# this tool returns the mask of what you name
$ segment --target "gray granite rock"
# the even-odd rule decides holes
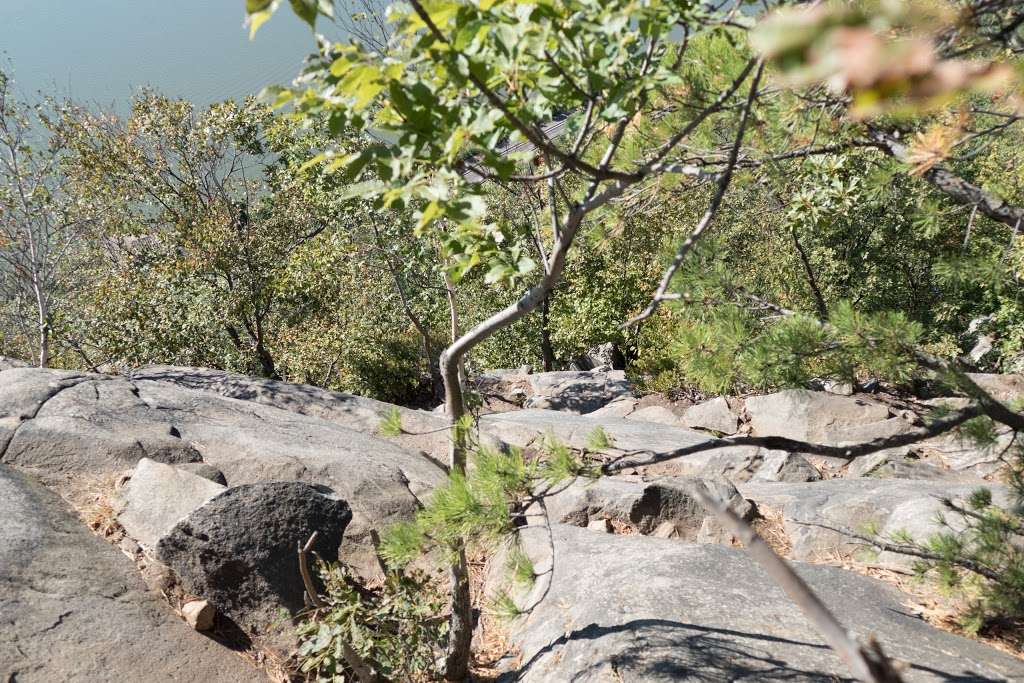
[[[685,426],[697,429],[702,429],[729,435],[736,433],[739,425],[739,420],[724,397],[719,397],[691,406],[685,413],[683,419]]]
[[[4,356],[0,356],[0,371],[2,371],[17,368],[29,367],[29,364],[20,360]]]
[[[235,652],[196,632],[172,613],[169,607],[158,595],[148,592],[133,563],[116,548],[90,533],[59,496],[48,490],[25,474],[0,464],[0,612],[0,680],[19,683],[151,681],[155,683],[205,681],[248,683],[266,678]]]
[[[631,396],[617,399],[594,411],[586,415],[591,418],[601,418],[605,417],[622,418],[629,416],[638,409],[639,399]]]
[[[223,472],[218,468],[203,462],[193,462],[191,463],[185,463],[174,465],[178,469],[196,475],[223,486],[227,486],[227,479]]]
[[[776,450],[766,451],[762,464],[751,478],[751,481],[806,482],[817,481],[821,479],[821,475],[817,469],[800,454]]]
[[[811,483],[777,483],[751,482],[739,484],[738,488],[744,497],[753,501],[760,510],[770,509],[782,511],[784,530],[792,546],[791,555],[794,559],[812,561],[833,559],[837,554],[879,563],[899,569],[909,569],[915,560],[907,556],[884,553],[877,557],[859,540],[816,525],[822,524],[863,534],[872,527],[882,536],[889,536],[900,531],[907,531],[916,539],[923,541],[942,528],[935,521],[936,515],[942,508],[940,498],[945,497],[962,500],[976,489],[975,485],[944,482],[894,479],[834,479]],[[1003,486],[991,487],[997,501],[1007,502],[1007,493]],[[946,516],[950,522],[955,522],[954,516]]]
[[[425,452],[436,460],[447,462],[448,439],[444,429],[448,421],[441,415],[405,408],[368,398],[316,387],[242,375],[219,370],[168,366],[150,366],[132,371],[132,379],[166,383],[185,388],[213,393],[225,397],[280,409],[295,414],[314,418],[369,435],[379,435],[380,422],[395,410],[399,412],[404,432],[397,436],[378,437],[410,450]]]
[[[849,672],[786,596],[742,550],[646,537],[602,534],[567,525],[555,525],[551,541],[543,528],[525,530],[524,547],[540,576],[529,594],[515,596],[521,606],[534,606],[527,614],[509,625],[512,642],[520,649],[519,666],[508,679],[526,683],[631,681],[637,683],[679,681],[759,681],[816,682],[848,679]],[[862,638],[874,633],[889,655],[907,662],[907,683],[964,681],[999,682],[1024,679],[1024,662],[983,644],[934,629],[904,606],[904,597],[887,584],[836,568],[798,564],[797,571],[853,632]],[[490,589],[503,588],[493,573]]]
[[[252,391],[258,395],[245,399],[227,398],[214,389],[186,388],[193,376],[185,371],[167,371],[168,377],[143,379],[28,369],[3,371],[0,391],[0,461],[35,469],[56,486],[74,486],[77,478],[119,473],[132,467],[144,457],[170,464],[201,461],[220,469],[231,484],[296,480],[330,487],[352,505],[354,518],[346,538],[346,556],[357,570],[372,574],[380,572],[369,533],[413,514],[422,498],[444,479],[444,471],[421,452],[384,440],[373,433],[379,424],[376,409],[358,401],[348,405],[341,398],[306,392],[296,385],[268,386],[254,380],[253,385],[214,373],[197,373],[197,384],[205,386],[219,376],[237,391]],[[257,400],[257,396],[281,401],[288,409],[271,406]],[[435,422],[439,418],[409,410]],[[353,427],[341,426],[344,416]]]
[[[977,383],[980,387],[988,392],[996,399],[1002,401],[1011,401],[1018,398],[1024,397],[1024,374],[969,373],[969,377]]]
[[[587,413],[598,409],[615,400],[632,396],[632,387],[622,370],[604,371],[570,371],[539,373],[528,376],[532,393],[523,405],[527,408],[545,409],[578,413]]]
[[[174,571],[187,591],[208,601],[221,613],[226,614],[250,634],[277,642],[290,631],[290,623],[281,623],[278,615],[281,608],[293,615],[303,608],[303,583],[298,568],[296,548],[317,531],[318,537],[312,549],[327,562],[336,561],[343,534],[352,517],[350,506],[327,489],[299,482],[278,482],[237,486],[226,490],[193,511],[158,540],[155,557]]]
[[[494,439],[516,446],[525,447],[540,445],[548,434],[573,447],[586,448],[592,434],[599,428],[612,439],[614,450],[640,453],[625,460],[629,462],[649,462],[682,449],[688,454],[655,463],[628,468],[633,472],[654,475],[675,475],[697,477],[724,477],[738,481],[748,480],[761,464],[763,449],[752,446],[711,447],[709,434],[680,427],[620,418],[596,417],[545,410],[525,410],[486,416],[481,419],[482,429]]]
[[[750,397],[744,402],[754,436],[778,436],[803,441],[833,445],[858,440],[862,435],[855,431],[870,423],[888,422],[889,410],[887,406],[868,400],[800,389],[793,389],[767,395]]]
[[[118,521],[129,535],[142,545],[151,548],[179,522],[197,508],[224,491],[226,487],[204,478],[173,466],[156,462],[144,457],[133,472],[130,479],[121,491],[123,505],[118,515]]]
[[[717,538],[718,524],[697,501],[692,491],[697,487],[707,487],[712,493],[728,503],[740,516],[749,519],[754,513],[754,507],[742,497],[733,485],[723,480],[688,479],[680,477],[663,477],[650,481],[643,481],[637,478],[617,478],[606,477],[594,480],[579,479],[546,500],[546,506],[551,519],[556,522],[586,527],[595,520],[613,520],[643,535],[654,534],[693,541],[703,534],[708,539]]]
[[[648,407],[639,408],[627,415],[628,419],[674,426],[684,426],[681,417],[670,409],[664,406],[646,406]]]

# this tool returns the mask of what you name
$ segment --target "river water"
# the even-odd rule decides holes
[[[290,13],[287,5],[250,41],[244,25],[244,0],[0,0],[0,48],[2,69],[13,71],[19,94],[32,99],[39,90],[122,111],[134,90],[149,85],[168,95],[187,98],[201,105],[257,93],[264,85],[288,82],[297,74],[303,57],[314,46],[309,28]]]

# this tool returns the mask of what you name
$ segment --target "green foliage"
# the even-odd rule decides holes
[[[439,674],[436,668],[439,655],[443,650],[447,627],[441,616],[444,600],[427,578],[414,574],[389,574],[381,587],[371,590],[362,587],[348,569],[342,564],[320,565],[319,574],[325,586],[325,607],[310,614],[298,629],[300,644],[298,651],[301,672],[325,683],[352,679],[342,654],[345,643],[381,674],[394,681],[420,681],[435,680]]]
[[[480,448],[474,453],[468,474],[450,473],[447,482],[435,490],[426,506],[417,513],[415,520],[398,524],[388,529],[382,536],[381,554],[391,566],[402,567],[424,552],[429,544],[447,551],[465,541],[480,543],[494,542],[513,528],[512,510],[517,501],[528,494],[536,475],[536,466],[526,462],[521,451],[514,449],[506,453],[487,448]]]
[[[587,441],[587,449],[591,451],[598,451],[613,447],[613,442],[612,437],[605,431],[603,427],[597,426],[588,434]]]
[[[532,586],[536,578],[536,574],[534,565],[532,561],[519,545],[514,545],[509,552],[508,561],[508,568],[513,579],[517,583],[529,586]]]
[[[401,417],[401,412],[397,406],[393,406],[386,417],[382,419],[378,431],[382,436],[391,437],[400,436],[403,432]]]
[[[522,615],[522,611],[517,605],[514,599],[506,592],[500,592],[490,598],[487,607],[489,612],[502,620],[510,621]]]
[[[513,531],[524,504],[534,496],[538,486],[553,486],[579,476],[596,476],[596,471],[568,447],[549,436],[542,458],[527,461],[519,448],[503,451],[481,446],[472,453],[467,474],[450,473],[445,484],[437,488],[413,520],[392,525],[382,534],[381,555],[391,567],[403,567],[430,548],[439,548],[443,553],[464,543],[471,545],[492,545]],[[523,575],[533,572],[521,567]],[[522,557],[512,563],[521,563]]]
[[[969,632],[978,632],[994,622],[1024,619],[1024,555],[1018,543],[1024,522],[1018,511],[1008,510],[994,504],[990,489],[983,488],[971,493],[964,508],[949,500],[945,503],[958,523],[946,523],[947,531],[930,536],[921,546],[938,558],[919,562],[917,568],[920,573],[934,575],[941,586],[962,596],[968,602],[961,618],[962,626]],[[1015,494],[1020,501],[1021,488],[1015,487]]]
[[[548,434],[545,439],[545,457],[541,466],[541,475],[547,481],[553,484],[559,484],[571,479],[582,476],[587,477],[597,476],[592,467],[588,466],[570,447],[560,441],[552,434]]]

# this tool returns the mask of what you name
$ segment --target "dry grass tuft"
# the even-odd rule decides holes
[[[904,607],[934,627],[983,643],[1018,658],[1024,659],[1024,622],[993,626],[979,633],[966,632],[961,625],[960,616],[965,612],[966,606],[952,596],[944,595],[929,581],[908,570],[901,570],[857,559],[857,553],[842,552],[837,548],[829,552],[823,553],[810,559],[811,563],[835,566],[885,582],[895,587],[907,596]]]
[[[785,531],[783,514],[781,510],[763,507],[758,507],[758,515],[751,524],[756,533],[766,542],[773,551],[781,557],[788,557],[792,549],[792,544]]]
[[[611,527],[613,534],[631,536],[636,535],[640,535],[640,532],[636,525],[626,521],[612,518],[607,519]]]
[[[485,549],[480,548],[473,551],[468,558],[471,591],[473,607],[478,610],[479,620],[474,641],[473,660],[471,664],[472,679],[483,683],[497,681],[501,673],[499,665],[513,651],[503,619],[488,609],[485,587],[486,579],[490,568],[491,554]]]
[[[83,521],[94,533],[114,543],[124,537],[124,532],[117,520],[119,505],[117,495],[117,487],[121,477],[116,474],[104,474],[96,476],[76,478],[64,493],[65,498]]]

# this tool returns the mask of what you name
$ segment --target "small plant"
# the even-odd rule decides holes
[[[394,681],[426,681],[438,678],[437,665],[447,633],[447,623],[440,617],[445,602],[427,578],[417,574],[388,574],[383,585],[373,591],[361,586],[344,565],[320,563],[319,574],[325,585],[324,608],[316,611],[299,627],[301,671],[316,682],[354,681],[342,654],[345,643],[351,647],[386,679]]]
[[[528,586],[532,586],[536,578],[536,572],[533,562],[529,557],[518,545],[514,545],[510,551],[507,563],[508,568],[513,579],[516,583]]]
[[[588,436],[587,443],[588,450],[593,451],[599,451],[613,446],[613,439],[602,426],[596,426]]]
[[[943,515],[939,520],[946,527],[945,531],[932,535],[920,547],[929,553],[930,557],[919,562],[916,567],[919,573],[935,575],[942,587],[959,594],[969,602],[961,617],[961,625],[968,633],[976,633],[991,625],[1021,624],[1024,620],[1024,551],[1020,546],[1021,535],[1024,530],[1024,520],[1017,511],[994,505],[990,489],[980,488],[972,493],[963,506],[951,500],[942,501],[948,510],[959,518],[959,524],[950,524]]]
[[[387,416],[382,419],[378,429],[380,435],[386,437],[393,437],[400,436],[403,432],[401,414],[397,406],[393,406]]]

